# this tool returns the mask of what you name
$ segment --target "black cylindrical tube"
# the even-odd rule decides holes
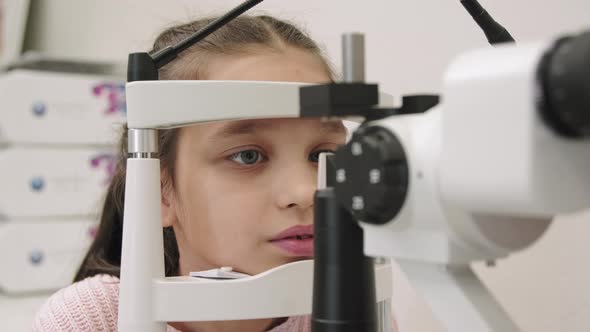
[[[161,68],[173,60],[176,56],[196,43],[202,40],[230,22],[250,9],[262,2],[264,0],[247,0],[227,13],[211,22],[200,30],[173,46],[161,50],[152,55],[157,68]]]
[[[333,188],[317,190],[314,199],[315,226],[314,239],[314,279],[312,321],[312,332],[372,332],[377,331],[377,320],[375,286],[374,264],[372,259],[364,255],[363,248],[363,234],[361,228],[348,211],[340,207],[336,199]]]
[[[590,139],[590,30],[575,36],[568,36],[558,39],[554,46],[549,49],[543,57],[539,65],[538,76],[542,92],[539,104],[542,116],[546,123],[562,136],[574,139]]]
[[[515,42],[514,38],[510,34],[503,26],[493,19],[491,15],[485,10],[477,0],[461,0],[461,3],[483,31],[491,45],[508,42]]]

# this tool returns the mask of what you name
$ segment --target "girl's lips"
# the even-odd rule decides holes
[[[306,237],[313,237],[314,231],[313,225],[296,225],[285,230],[274,236],[270,241],[275,241],[282,240],[287,238]]]
[[[288,238],[280,240],[272,241],[270,242],[274,245],[285,251],[292,256],[297,257],[312,257],[314,252],[314,241],[313,237],[309,238],[303,238],[299,239],[295,238]]]
[[[299,257],[304,256],[308,257],[313,256],[314,249],[313,236],[313,225],[297,225],[281,232],[271,239],[270,242],[274,245],[285,251],[292,256]]]

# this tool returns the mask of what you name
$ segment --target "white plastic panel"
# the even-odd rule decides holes
[[[153,301],[155,321],[202,321],[236,319],[247,319],[291,316],[311,314],[312,306],[313,280],[313,261],[306,260],[280,266],[255,276],[241,279],[227,280],[216,280],[187,277],[178,277],[155,280],[153,285],[154,289],[154,297]],[[376,302],[384,301],[392,297],[392,273],[391,264],[375,265]],[[176,304],[171,307],[170,303]]]
[[[117,141],[120,125],[126,119],[125,90],[124,83],[116,79],[106,77],[36,71],[14,70],[0,76],[0,142],[7,143],[111,144]]]
[[[155,278],[161,278],[165,275],[163,235],[161,216],[161,197],[160,162],[156,159],[143,159],[129,158],[127,162],[125,197],[120,278],[118,329],[122,331],[166,332],[166,323],[156,322],[152,319],[153,303],[158,301],[153,298],[154,288],[151,281]],[[183,304],[175,301],[172,307],[177,308]]]
[[[98,213],[115,165],[114,153],[109,149],[54,149],[11,148],[0,151],[0,163],[1,167],[0,180],[2,187],[0,191],[0,215],[9,218],[94,215]]]
[[[209,80],[197,81],[154,81],[132,82],[127,84],[128,124],[130,128],[161,128],[176,127],[193,123],[212,121],[267,118],[286,118],[299,117],[300,109],[299,88],[312,84],[303,83],[252,81],[213,81]],[[384,93],[380,93],[379,100],[380,106],[393,106],[393,96]]]
[[[154,128],[173,127],[192,123],[221,120],[256,118],[268,118],[299,117],[299,88],[305,84],[297,83],[235,81],[146,81],[127,83],[128,123],[130,128]]]
[[[573,141],[558,135],[545,124],[540,115],[539,98],[538,65],[549,43],[522,44],[517,47],[505,46],[472,51],[461,56],[453,62],[446,74],[442,123],[442,147],[440,172],[440,189],[444,199],[466,210],[487,215],[505,215],[521,217],[551,217],[556,214],[575,212],[590,206],[590,142],[586,140]]]
[[[2,267],[2,273],[0,273],[0,293],[9,294],[14,294],[56,290],[71,283],[82,259],[96,232],[96,222],[90,220],[78,219],[65,221],[53,220],[29,221],[0,223],[0,263]]]

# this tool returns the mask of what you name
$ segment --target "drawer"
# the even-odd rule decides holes
[[[36,314],[42,306],[48,299],[52,293],[42,293],[23,296],[8,296],[0,294],[0,322],[2,322],[2,331],[31,331],[31,327]]]
[[[7,294],[14,294],[55,290],[70,284],[94,236],[97,222],[82,219],[62,221],[41,219],[34,221],[11,221],[0,223],[0,263],[2,267],[0,274],[0,292]]]
[[[0,142],[10,143],[75,144],[112,144],[116,142],[120,132],[121,124],[125,122],[125,90],[124,82],[105,77],[26,70],[15,70],[0,76]]]
[[[115,166],[115,160],[113,149],[61,149],[9,148],[0,151],[0,215],[12,218],[46,217],[57,216],[80,216],[95,215],[100,212],[102,202]]]

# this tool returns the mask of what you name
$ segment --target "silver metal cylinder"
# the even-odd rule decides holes
[[[343,35],[342,41],[343,49],[343,82],[348,83],[359,83],[365,81],[365,58],[364,35],[360,33],[352,33]]]
[[[135,158],[150,158],[158,153],[158,149],[157,130],[153,129],[129,129],[128,134],[128,156]]]

